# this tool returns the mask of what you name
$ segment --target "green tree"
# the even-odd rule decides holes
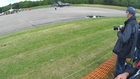
[[[108,5],[112,5],[114,0],[104,0],[104,3]]]
[[[46,0],[43,0],[43,5],[48,5],[48,2],[50,1]]]
[[[140,8],[140,1],[139,0],[135,0],[135,6],[136,8]]]
[[[98,4],[98,0],[94,0],[94,3],[97,4]]]
[[[19,6],[20,8],[24,8],[24,2],[20,1],[22,2],[19,2]]]
[[[76,4],[76,0],[71,0],[72,2],[72,4]]]
[[[0,7],[0,13],[2,13],[2,7]]]
[[[31,1],[26,1],[24,2],[23,3],[23,8],[28,8],[33,6],[33,2]]]
[[[94,0],[94,3],[97,4],[104,4],[104,0]]]
[[[128,7],[129,5],[128,0],[122,0],[120,5],[123,6],[124,6]]]
[[[20,9],[19,3],[14,3],[12,6],[13,9]]]
[[[114,0],[113,4],[119,6],[121,5],[121,0]]]
[[[137,0],[129,0],[129,6],[135,6],[135,1]]]
[[[4,7],[2,7],[2,12],[4,12],[10,9],[11,9],[12,5],[10,4]]]
[[[93,4],[94,2],[94,0],[88,0],[89,5],[90,4]]]
[[[80,2],[79,0],[80,4],[88,4],[88,0],[80,0]]]

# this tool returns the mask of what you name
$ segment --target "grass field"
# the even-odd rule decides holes
[[[32,7],[32,9],[37,9],[44,8],[48,8],[52,6],[50,5],[42,5],[44,6],[40,6]]]
[[[121,10],[125,11],[127,7],[119,6],[107,5],[94,4],[74,4],[74,6],[79,6],[92,7],[105,8],[112,9]],[[136,9],[137,13],[140,13],[140,9]]]
[[[113,55],[112,50],[113,47],[117,39],[116,35],[116,31],[113,30],[113,26],[123,24],[123,21],[127,18],[119,17],[117,18],[107,18],[89,19],[85,19],[77,21],[66,22],[40,27],[38,27],[24,31],[0,37],[0,78],[3,79],[60,79],[64,78],[69,79],[79,79],[83,77],[92,71],[98,66],[109,58]],[[100,60],[96,62],[95,63],[96,60]],[[72,73],[72,76],[68,76],[71,75]]]

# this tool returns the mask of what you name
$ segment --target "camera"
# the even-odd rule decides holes
[[[125,29],[124,28],[124,26],[122,25],[118,26],[114,26],[114,30],[118,30],[118,28],[121,30]]]

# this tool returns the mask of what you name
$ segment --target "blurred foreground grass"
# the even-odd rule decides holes
[[[116,31],[113,30],[113,26],[116,25],[121,25],[126,18],[120,17],[114,18],[104,18],[90,19],[86,19],[75,21],[59,23],[40,27],[38,27],[31,29],[0,37],[0,72],[1,70],[0,75],[1,79],[61,79],[68,76],[73,73],[79,71],[79,72],[67,78],[68,79],[79,79],[83,77],[92,71],[98,66],[109,58],[113,55],[112,50],[113,47],[117,39],[116,35]],[[97,60],[99,60],[100,61],[96,62],[83,70],[80,70],[83,68]],[[104,57],[102,56],[107,55]]]

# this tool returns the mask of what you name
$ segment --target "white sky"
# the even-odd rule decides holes
[[[16,2],[24,1],[26,0],[0,0],[0,7],[1,7],[5,6],[11,3],[12,4]],[[38,1],[36,0],[29,0],[32,1]]]

